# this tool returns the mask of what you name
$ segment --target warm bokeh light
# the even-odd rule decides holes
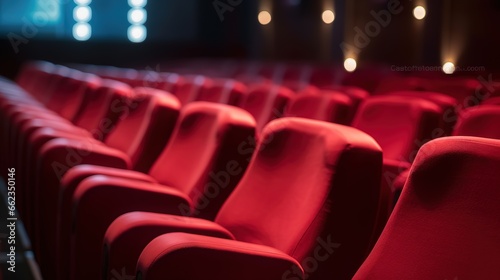
[[[447,62],[443,65],[442,69],[444,73],[449,74],[453,74],[455,71],[455,65],[451,62]]]
[[[426,11],[424,7],[420,6],[418,6],[414,8],[413,13],[414,17],[419,20],[423,19],[426,15]]]
[[[327,24],[331,24],[335,19],[335,15],[333,11],[331,10],[325,10],[322,14],[322,18],[323,22]]]
[[[357,63],[355,59],[351,58],[347,58],[344,62],[344,66],[345,70],[349,72],[353,72],[356,68],[357,67]]]
[[[261,11],[258,15],[258,20],[260,24],[265,25],[269,24],[270,23],[272,19],[271,14],[267,11]]]

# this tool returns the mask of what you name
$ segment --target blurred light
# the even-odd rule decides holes
[[[442,69],[445,74],[452,74],[454,73],[456,69],[455,70],[455,65],[451,62],[447,62],[443,65]]]
[[[89,5],[92,1],[93,0],[74,0],[74,2],[78,5],[85,6]]]
[[[418,6],[414,8],[413,13],[414,17],[419,20],[423,19],[426,15],[426,11],[424,7],[420,6]]]
[[[92,12],[89,6],[78,6],[74,8],[73,12],[73,16],[75,21],[79,21],[88,22],[92,17]]]
[[[348,72],[352,72],[356,69],[357,65],[357,63],[355,59],[351,58],[347,58],[344,62],[344,67]]]
[[[141,8],[135,8],[128,11],[128,21],[133,24],[142,24],[146,22],[147,18],[147,14],[145,10]]]
[[[84,22],[77,22],[73,27],[73,36],[75,39],[80,41],[84,41],[88,40],[91,36],[91,27],[88,23]]]
[[[128,3],[130,7],[142,7],[146,6],[147,2],[147,0],[128,0]]]
[[[265,25],[269,24],[270,23],[272,19],[271,14],[267,11],[261,11],[258,15],[258,20],[260,24]]]
[[[127,36],[128,34],[128,39],[132,42],[133,42],[137,43],[142,42],[146,39],[147,35],[147,31],[145,26],[141,25],[133,25],[128,28]]]
[[[323,22],[327,24],[331,24],[335,19],[335,14],[330,10],[325,10],[322,14],[322,18]]]

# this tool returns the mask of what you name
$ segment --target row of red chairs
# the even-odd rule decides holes
[[[11,155],[1,163],[5,166],[15,165],[21,180],[18,184],[22,194],[20,210],[34,244],[34,250],[46,278],[53,279],[98,279],[104,269],[104,279],[111,279],[120,273],[140,274],[143,279],[190,279],[201,278],[218,279],[316,279],[351,278],[367,255],[385,224],[395,193],[381,176],[394,169],[396,175],[410,167],[419,148],[430,139],[446,135],[451,129],[443,116],[451,106],[434,94],[417,97],[407,93],[370,97],[360,103],[359,109],[350,111],[354,99],[344,92],[330,93],[317,92],[294,95],[282,87],[265,85],[239,92],[246,96],[240,108],[213,102],[225,103],[216,98],[210,102],[187,102],[183,108],[176,97],[183,96],[173,89],[175,96],[159,90],[136,88],[63,67],[44,63],[27,65],[17,81],[26,91],[11,83],[2,80],[2,125],[10,132],[1,147]],[[496,142],[475,138],[446,138],[425,147],[458,146],[463,142],[474,143],[462,152],[467,153]],[[493,115],[461,112],[455,134],[467,134],[466,127],[472,132],[493,129],[466,124],[477,114],[491,122]],[[282,115],[274,113],[276,89],[287,93],[281,109]],[[222,87],[211,88],[209,96],[227,94],[227,80]],[[351,117],[354,128],[328,123]],[[498,112],[494,106],[479,106],[473,110]],[[288,117],[295,114],[322,120],[318,121]],[[146,158],[149,165],[137,164],[137,158]],[[259,124],[259,116],[271,112],[270,116]],[[184,84],[192,88],[200,77]],[[431,156],[421,151],[423,161]],[[283,115],[287,117],[267,123]],[[414,176],[409,177],[406,189]]]
[[[377,121],[370,115],[366,121],[360,121],[367,112],[359,112],[357,122],[352,122],[360,105],[370,96],[368,92],[357,87],[328,85],[327,83],[318,85],[308,84],[300,88],[290,87],[297,94],[291,97],[282,114],[275,109],[276,115],[288,117],[295,116],[354,126],[368,133],[377,140],[384,150],[385,168],[383,185],[393,193],[395,203],[407,176],[409,166],[420,146],[431,139],[449,135],[473,135],[482,136],[486,133],[496,133],[488,127],[467,132],[462,132],[462,127],[458,127],[453,133],[458,115],[467,116],[469,111],[467,107],[479,104],[490,105],[500,104],[500,97],[490,97],[497,95],[496,88],[497,84],[492,82],[485,84],[490,87],[486,93],[480,82],[468,79],[452,80],[448,81],[433,79],[427,82],[421,77],[400,79],[391,79],[393,83],[386,79],[381,82],[375,96],[366,101],[366,110],[387,111],[386,116],[379,115]],[[149,86],[177,92],[173,87],[165,87],[162,76],[166,79],[175,76],[176,81],[183,78],[177,74],[159,73],[152,71],[141,71],[111,67],[101,67],[93,66],[89,69],[106,77],[119,80],[133,86]],[[309,68],[287,68],[283,66],[286,84],[293,85],[292,79],[305,76],[301,74],[291,75],[296,71],[312,70]],[[195,70],[181,67],[181,72],[190,74],[215,72],[202,63],[196,65]],[[272,82],[268,74],[276,71],[263,71],[261,78],[246,80],[247,86]],[[217,86],[211,93],[212,98],[207,94],[200,94],[201,98],[191,100],[204,100],[214,102],[220,102],[217,92],[224,92]],[[462,100],[477,94],[477,103],[463,104]],[[421,106],[416,110],[428,115],[409,115],[407,109]],[[259,115],[254,113],[251,108],[243,106],[258,119]],[[393,119],[396,115],[409,118],[407,120]],[[315,74],[330,72],[320,68]],[[440,107],[432,113],[430,107],[436,106]],[[270,118],[266,118],[259,127],[267,123]],[[421,100],[426,100],[434,105],[424,104]],[[396,102],[396,96],[406,98]],[[237,71],[231,75],[237,76],[242,74]],[[441,116],[436,116],[435,111],[440,111]],[[206,76],[196,76],[207,80]],[[224,76],[219,70],[217,75]],[[180,99],[185,100],[180,93]],[[302,82],[298,79],[295,84]],[[225,79],[225,83],[231,80]],[[435,120],[439,117],[439,123]]]

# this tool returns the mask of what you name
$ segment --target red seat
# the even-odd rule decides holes
[[[156,88],[166,91],[175,95],[177,95],[177,91],[181,88],[182,88],[183,84],[186,83],[185,79],[181,76],[177,74],[173,73],[159,73],[158,82],[156,86]]]
[[[293,98],[285,112],[285,117],[300,117],[319,120],[348,125],[352,121],[351,117],[353,114],[353,105],[349,97],[339,92],[320,93],[315,94],[301,94],[293,97]]]
[[[179,234],[177,239],[171,234],[163,235],[148,245],[140,257],[138,268],[144,279],[161,279],[174,277],[191,266],[190,279],[215,279],[211,272],[200,269],[210,264],[222,270],[229,260],[233,268],[224,272],[255,270],[250,275],[259,275],[258,279],[276,279],[274,272],[286,279],[303,279],[301,269],[286,256],[291,256],[301,264],[308,279],[345,279],[352,276],[370,248],[378,201],[380,172],[382,160],[380,148],[371,137],[353,128],[329,123],[298,118],[284,118],[272,122],[264,129],[258,148],[243,179],[221,209],[214,223],[192,218],[178,218],[174,216],[140,212],[125,214],[114,221],[107,231],[105,245],[109,252],[107,264],[108,280],[112,277],[111,271],[124,267],[128,272],[133,269],[141,249],[159,234],[173,232],[188,232],[226,238],[231,240]],[[192,251],[195,240],[202,242],[199,246],[200,254],[192,254],[190,262],[182,264],[175,261],[177,269],[171,270],[161,265],[176,255],[177,250],[166,252],[169,243]],[[207,258],[201,258],[202,254],[212,254],[213,259],[224,260],[218,265]],[[231,258],[240,258],[238,252],[243,254],[241,262],[232,262]],[[286,259],[288,264],[284,267],[275,262]],[[224,279],[241,279],[234,273]],[[124,244],[130,244],[125,251]],[[250,255],[258,258],[252,261]],[[262,247],[253,244],[269,246]]]
[[[500,164],[500,141],[490,139],[470,137],[446,137],[429,142],[421,148],[413,165],[407,183],[388,223],[374,248],[353,279],[406,279],[410,280],[431,279],[500,279],[500,270],[498,263],[500,256],[500,224],[498,218],[500,214],[500,179],[497,168]]]
[[[21,69],[16,78],[16,83],[25,90],[29,92],[33,90],[38,78],[39,78],[38,74],[42,69],[48,72],[55,67],[52,63],[44,61],[32,61],[23,65]]]
[[[453,135],[458,136],[473,136],[487,138],[500,139],[500,129],[498,125],[500,122],[500,107],[492,105],[479,105],[481,106],[471,107],[460,112],[456,126],[453,132]],[[409,174],[407,171],[402,173],[394,180],[393,187],[397,197],[403,188]]]
[[[246,100],[241,107],[252,114],[256,121],[257,125],[257,131],[260,132],[266,124],[275,119],[283,116],[285,108],[294,95],[292,91],[284,87],[268,84],[257,86],[249,89],[248,95]]]
[[[196,100],[199,101],[205,101],[212,102],[237,106],[241,105],[245,100],[247,92],[247,89],[245,85],[239,82],[233,80],[225,79],[216,79],[212,85],[208,87],[201,90]]]
[[[107,80],[103,80],[100,87],[96,90],[91,90],[86,92],[86,101],[82,110],[82,112],[74,122],[77,126],[88,130],[98,140],[104,141],[110,132],[120,116],[122,112],[122,108],[127,107],[127,103],[133,94],[132,88],[125,84],[117,81]]]
[[[353,126],[371,135],[381,145],[384,155],[384,164],[381,188],[384,193],[390,194],[381,198],[390,197],[390,201],[381,201],[381,205],[385,205],[386,210],[382,210],[380,214],[382,219],[386,220],[392,209],[393,202],[398,194],[394,188],[394,181],[400,173],[409,168],[417,152],[422,145],[435,137],[435,131],[442,131],[441,122],[442,112],[440,108],[435,104],[423,99],[403,96],[375,96],[366,100],[359,109],[353,124]]]
[[[371,135],[381,146],[384,153],[384,158],[394,160],[405,162],[412,162],[415,155],[421,145],[432,138],[432,130],[439,128],[442,111],[437,105],[428,101],[418,98],[391,96],[375,96],[366,100],[362,105],[353,123],[353,126]]]
[[[109,133],[109,137],[105,140],[106,146],[83,138],[73,139],[75,143],[80,143],[85,145],[74,150],[68,150],[66,157],[71,159],[70,163],[63,161],[59,164],[65,168],[54,168],[58,176],[62,176],[66,170],[78,164],[86,162],[87,153],[94,153],[98,146],[108,149],[113,148],[114,152],[122,151],[129,164],[122,167],[131,168],[144,172],[148,171],[158,155],[163,149],[171,134],[176,123],[180,105],[176,98],[161,91],[145,88],[136,88],[133,97],[129,98],[123,97],[116,98],[109,103],[111,113],[116,114],[117,120],[103,119],[100,123],[106,122],[107,127],[99,126],[103,133]],[[28,215],[23,217],[29,222],[34,220],[34,237],[35,243],[45,239],[46,230],[37,227],[46,211],[54,215],[50,210],[54,208],[50,195],[41,187],[45,187],[34,180],[31,184],[24,184],[30,187],[27,191],[31,194],[47,195],[46,199],[37,198],[31,203],[36,206],[31,211],[36,211],[40,207],[47,210],[42,213],[27,211]],[[69,138],[63,133],[36,133],[32,132],[33,136],[27,144],[26,150],[30,151],[26,159],[26,165],[30,165],[26,172],[29,177],[39,178],[38,172],[40,167],[30,163],[33,161],[37,164],[37,157],[46,157],[41,148],[46,148],[43,144],[60,137]],[[53,184],[57,184],[58,180],[47,179]],[[91,161],[95,164],[102,164],[99,162]],[[51,224],[50,217],[47,225]],[[84,111],[84,115],[89,112]]]
[[[442,136],[451,135],[452,131],[457,119],[457,111],[456,113],[458,103],[455,98],[441,93],[424,91],[394,91],[385,94],[388,95],[394,95],[401,96],[416,97],[424,99],[430,101],[434,103],[440,107],[443,113],[441,120],[444,131],[443,130]]]
[[[480,105],[480,106],[469,108],[461,112],[455,129],[453,135],[468,136],[474,136],[486,138],[500,139],[500,107],[495,105]]]
[[[489,98],[485,100],[480,104],[484,105],[500,105],[500,97],[491,97],[493,98]]]
[[[73,237],[76,242],[73,253],[76,261],[76,265],[73,276],[83,279],[93,279],[99,276],[99,258],[87,258],[91,255],[100,254],[100,243],[109,224],[120,214],[137,210],[153,210],[190,216],[193,212],[196,216],[212,219],[240,179],[248,163],[248,153],[239,152],[241,144],[254,138],[255,132],[255,123],[250,114],[239,108],[225,105],[203,102],[196,102],[184,108],[179,122],[170,142],[149,172],[150,178],[149,182],[128,179],[126,172],[122,172],[120,177],[89,176],[95,174],[103,174],[112,175],[104,168],[97,167],[89,170],[81,170],[85,167],[77,167],[70,170],[63,177],[60,191],[60,206],[47,219],[58,213],[62,215],[57,233],[52,228],[44,230],[59,254],[58,268],[62,269],[67,268],[69,264],[62,265],[69,257],[70,239],[73,223]],[[98,210],[100,204],[109,211],[100,214],[98,219],[91,213]],[[111,194],[113,198],[105,197]]]
[[[185,105],[191,102],[196,100],[201,92],[206,89],[212,85],[213,81],[204,76],[192,76],[186,75],[188,76],[183,76],[184,80],[184,83],[180,84],[178,88],[173,92],[177,98],[178,98],[182,105]]]
[[[172,133],[176,124],[179,115],[180,105],[178,99],[174,96],[162,91],[149,88],[135,88],[133,97],[126,105],[119,108],[114,107],[122,112],[118,122],[109,134],[104,143],[108,146],[124,152],[130,157],[132,164],[132,169],[147,173],[158,156],[164,148]]]

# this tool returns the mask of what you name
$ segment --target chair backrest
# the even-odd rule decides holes
[[[40,76],[33,88],[30,92],[39,101],[44,104],[47,104],[51,102],[53,97],[57,91],[59,86],[63,80],[67,79],[67,77],[71,71],[69,68],[59,65],[55,65],[53,69],[49,72],[41,71],[39,72]]]
[[[492,97],[490,98],[486,99],[480,104],[483,105],[500,105],[500,97]]]
[[[184,83],[180,84],[174,93],[183,106],[197,99],[199,94],[206,88],[210,87],[213,82],[212,80],[204,76],[198,75],[195,76],[188,75],[184,76]]]
[[[111,132],[120,116],[125,110],[129,102],[133,95],[133,91],[131,87],[123,83],[116,81],[103,79],[101,84],[97,89],[89,88],[85,93],[85,100],[83,103],[83,107],[78,117],[74,122],[74,124],[91,132],[94,137],[99,140],[104,141],[109,133]]]
[[[92,74],[82,73],[81,74],[71,78],[70,84],[68,85],[69,91],[73,92],[70,96],[69,93],[65,98],[64,106],[60,107],[58,111],[59,115],[68,120],[73,121],[78,117],[82,110],[85,106],[86,98],[86,94],[88,91],[97,89],[101,83],[101,79],[97,76]]]
[[[251,113],[255,119],[257,124],[257,131],[260,132],[266,124],[275,119],[283,116],[285,108],[294,95],[292,91],[284,87],[270,84],[264,84],[262,85],[256,86],[249,89],[248,95],[246,100],[241,107]]]
[[[285,117],[299,117],[324,121],[342,124],[350,124],[353,113],[353,104],[349,97],[339,92],[320,93],[315,94],[311,93],[301,94],[294,97],[285,111]]]
[[[382,153],[378,144],[368,135],[354,128],[325,122],[298,118],[282,118],[267,125],[246,173],[237,188],[222,207],[215,221],[231,232],[237,240],[270,246],[285,252],[299,261],[312,279],[346,279],[351,277],[362,262],[369,250],[369,243],[374,226],[380,188]],[[310,260],[315,258],[316,250],[321,250],[321,261],[317,260],[311,269]],[[331,246],[327,250],[317,249],[327,243]]]
[[[332,85],[328,86],[324,86],[320,88],[325,92],[332,91],[336,91],[341,92],[350,97],[353,103],[354,109],[355,110],[357,110],[361,104],[365,100],[370,97],[370,96],[369,92],[361,88],[353,86],[335,85]]]
[[[130,157],[133,169],[142,172],[147,173],[156,159],[164,148],[170,138],[177,121],[180,109],[180,104],[176,97],[163,91],[147,88],[134,88],[135,93],[129,104],[122,108],[123,112],[119,121],[106,139],[105,143],[109,146],[120,150],[124,152]]]
[[[194,203],[194,215],[209,219],[213,219],[221,206],[236,185],[243,174],[248,163],[248,153],[241,153],[241,145],[255,137],[255,122],[249,113],[239,108],[227,105],[205,102],[194,102],[185,107],[181,112],[180,118],[169,143],[148,173],[162,184],[173,187],[189,195]],[[189,214],[190,205],[183,205],[181,210],[186,210],[185,214]]]
[[[21,69],[16,78],[16,83],[26,91],[31,92],[39,76],[38,75],[40,71],[50,72],[55,66],[52,63],[44,61],[32,61],[23,65]]]
[[[474,136],[487,138],[500,139],[500,106],[492,105],[482,105],[469,108],[461,112],[460,116],[454,131],[452,135],[463,136]]]
[[[418,98],[394,96],[375,96],[368,99],[361,105],[353,122],[353,126],[371,135],[380,145],[384,153],[384,158],[398,161],[411,162],[414,156],[422,144],[432,139],[432,132],[436,129],[440,129],[440,121],[442,114],[441,110],[435,103]]]
[[[216,79],[213,84],[209,87],[202,89],[199,94],[196,100],[199,101],[205,101],[238,106],[244,101],[247,93],[247,87],[242,83],[238,82],[234,80],[226,79]]]
[[[184,83],[186,83],[185,79],[181,76],[177,74],[173,73],[164,72],[160,73],[159,72],[158,83],[156,87],[157,88],[166,91],[175,95],[177,95],[177,91],[182,87]]]
[[[415,97],[424,99],[434,103],[440,107],[443,113],[441,120],[445,135],[451,135],[452,131],[457,119],[458,101],[454,97],[440,93],[436,92],[424,91],[394,91],[386,93],[386,95],[406,96],[411,97]]]
[[[355,275],[354,279],[491,279],[500,279],[500,269],[499,265],[500,255],[500,178],[498,170],[500,163],[500,140],[471,137],[444,137],[430,142],[422,147],[418,154],[400,198],[382,234],[371,253]]]

